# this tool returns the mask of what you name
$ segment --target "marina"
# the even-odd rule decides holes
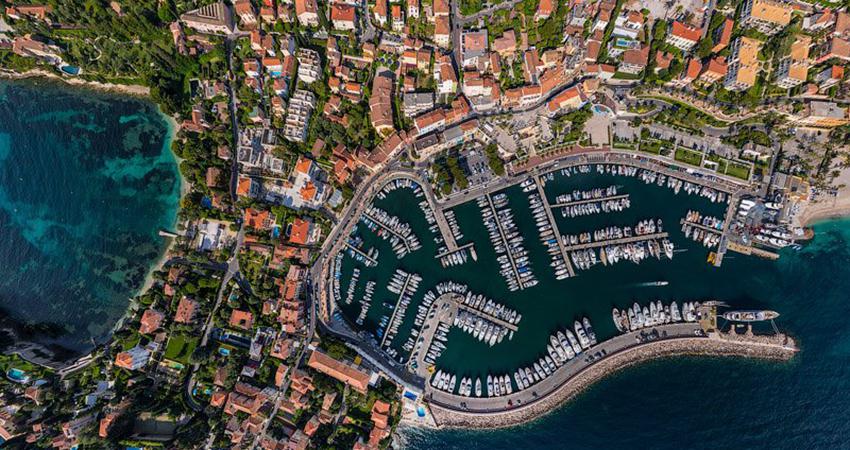
[[[512,408],[564,383],[564,373],[575,375],[578,366],[606,359],[611,344],[628,335],[635,342],[661,329],[679,330],[690,338],[704,328],[697,311],[708,293],[690,289],[688,280],[697,277],[712,279],[720,269],[705,262],[709,250],[692,238],[694,230],[720,237],[728,228],[724,218],[738,209],[728,192],[629,164],[592,163],[557,167],[515,178],[515,183],[498,189],[470,190],[466,202],[424,200],[415,187],[396,188],[374,198],[364,212],[391,225],[406,224],[404,238],[421,242],[418,249],[393,260],[382,259],[374,268],[345,252],[339,266],[340,280],[356,277],[393,285],[404,291],[405,278],[395,275],[398,270],[421,277],[420,288],[393,299],[397,304],[376,301],[353,329],[365,340],[373,339],[386,356],[423,380],[422,390],[438,405],[445,394],[447,405],[457,400],[455,408],[472,408],[470,401],[496,402],[502,410]],[[386,229],[379,226],[358,232],[363,248],[394,252],[392,240],[386,239]],[[338,320],[352,321],[353,315],[346,290],[344,301],[334,297]],[[413,201],[430,207],[414,211],[404,206]],[[690,226],[690,235],[684,229],[663,227],[670,223]],[[362,282],[354,283],[354,299],[361,295]],[[447,244],[446,233],[456,242],[453,251]],[[445,226],[436,226],[437,215],[445,219]]]

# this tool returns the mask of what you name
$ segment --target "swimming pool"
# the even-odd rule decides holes
[[[14,382],[21,383],[27,383],[30,378],[26,373],[26,372],[20,369],[12,368],[7,371],[7,378]]]

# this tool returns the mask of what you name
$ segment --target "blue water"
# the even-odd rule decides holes
[[[712,448],[783,449],[827,449],[850,448],[850,332],[850,220],[825,222],[816,226],[816,239],[800,252],[786,251],[775,264],[738,256],[724,262],[722,300],[759,307],[768,307],[782,313],[778,325],[798,338],[803,350],[793,361],[781,363],[719,358],[690,358],[659,361],[630,368],[600,382],[571,403],[528,425],[502,430],[471,431],[459,430],[429,431],[404,429],[402,448],[488,450],[537,448],[580,449],[651,448],[655,449]],[[719,292],[708,285],[705,291]]]
[[[128,301],[140,288],[150,267],[163,253],[165,241],[157,235],[158,229],[174,227],[180,188],[176,162],[170,150],[171,127],[153,104],[136,99],[92,92],[43,81],[0,82],[0,261],[0,310],[25,328],[25,338],[50,343],[57,343],[78,352],[88,347],[91,339],[103,339],[127,307]]]

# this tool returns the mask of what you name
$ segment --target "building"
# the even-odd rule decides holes
[[[672,80],[666,84],[671,86],[681,88],[689,85],[699,77],[702,67],[702,65],[699,60],[695,58],[691,58],[688,62],[685,68],[676,79]]]
[[[446,96],[454,94],[458,87],[458,77],[452,62],[452,58],[448,55],[442,55],[437,58],[434,67],[434,78],[437,84],[437,94]]]
[[[314,350],[311,354],[308,363],[309,367],[344,383],[362,394],[366,394],[371,376],[371,375],[350,364],[339,361],[325,354],[319,350]]]
[[[587,98],[582,91],[580,86],[577,85],[563,91],[550,100],[547,105],[549,114],[553,114],[570,111],[581,108],[587,100]]]
[[[229,326],[233,328],[239,328],[245,330],[249,330],[253,327],[254,319],[253,315],[250,311],[234,310],[231,313],[229,321]]]
[[[811,101],[806,105],[804,109],[793,122],[796,126],[826,128],[832,128],[844,125],[850,123],[850,118],[848,118],[848,110],[846,106],[839,105],[833,102],[817,101]]]
[[[303,142],[306,140],[309,121],[311,115],[316,105],[316,100],[314,94],[309,91],[298,89],[293,95],[288,107],[285,121],[284,132],[284,137],[288,140],[295,142]]]
[[[618,67],[618,71],[631,74],[637,74],[641,72],[645,69],[648,62],[649,46],[644,46],[639,49],[633,49],[623,52],[622,58],[622,62]]]
[[[846,62],[850,62],[850,40],[835,36],[828,40],[826,44],[821,46],[820,56],[817,58],[816,63],[820,64],[834,58],[842,60]]]
[[[729,45],[734,28],[734,20],[730,18],[726,18],[722,26],[717,28],[714,33],[713,38],[715,44],[712,49],[712,53],[716,53],[724,49]]]
[[[125,351],[121,352],[116,355],[115,361],[115,365],[122,368],[133,371],[142,369],[146,366],[150,358],[150,351],[146,348],[137,346]]]
[[[758,53],[761,46],[761,42],[752,38],[744,37],[739,37],[732,43],[730,51],[730,60],[727,67],[727,71],[724,81],[724,85],[727,90],[734,91],[742,91],[754,86],[760,69],[760,64],[758,58]]]
[[[434,107],[434,92],[412,92],[403,94],[403,103],[404,113],[406,117],[413,117]]]
[[[461,40],[462,68],[470,68],[477,69],[479,64],[479,60],[487,59],[488,47],[488,40],[487,29],[475,31],[464,31]]]
[[[5,12],[8,17],[15,20],[21,20],[27,18],[41,20],[43,21],[47,19],[47,15],[52,11],[52,7],[48,5],[14,5],[6,8]]]
[[[385,27],[388,22],[388,17],[389,11],[388,0],[376,0],[373,9],[373,16],[375,20],[379,27]]]
[[[296,17],[300,25],[311,27],[319,27],[318,10],[318,6],[316,0],[295,0]]]
[[[434,41],[438,46],[446,48],[450,45],[451,35],[450,23],[448,15],[440,15],[435,17],[435,22]],[[439,3],[439,1],[435,1],[435,3]]]
[[[534,16],[534,20],[537,21],[548,19],[554,11],[557,5],[554,0],[540,0],[538,4],[537,10]]]
[[[715,57],[706,64],[703,67],[698,79],[701,83],[710,84],[725,78],[728,71],[728,65],[722,57]]]
[[[765,34],[770,35],[774,34],[779,31],[790,23],[793,9],[791,5],[772,0],[745,0],[742,4],[740,14],[740,25],[743,27],[752,27]]]
[[[677,21],[673,21],[670,32],[668,34],[665,41],[669,44],[674,46],[685,52],[688,52],[696,46],[700,39],[702,32],[699,28]]]
[[[321,79],[322,77],[322,71],[320,61],[320,57],[317,51],[307,48],[299,48],[297,52],[298,67],[297,71],[298,79],[307,84],[311,84]]]
[[[638,11],[624,11],[621,15],[616,18],[612,36],[623,37],[631,39],[636,39],[644,24],[644,19],[642,14]]]
[[[164,314],[153,309],[146,309],[144,312],[140,321],[139,334],[150,334],[159,329],[164,318]]]
[[[779,87],[785,89],[789,89],[804,83],[807,79],[809,64],[809,48],[811,44],[811,38],[803,35],[798,35],[791,47],[790,55],[781,60],[776,70],[776,79],[775,84]]]
[[[394,79],[392,73],[385,71],[375,75],[372,85],[372,92],[369,100],[370,118],[372,125],[379,134],[386,135],[390,133],[394,130],[394,124],[392,108],[393,90]]]
[[[350,31],[356,29],[356,9],[354,6],[342,3],[332,3],[330,7],[330,18],[334,28],[338,30]]]
[[[502,57],[506,57],[514,55],[517,50],[517,40],[515,31],[511,29],[506,31],[499,37],[494,40],[492,44],[492,50],[497,53]]]
[[[181,14],[180,19],[187,27],[191,28],[200,33],[215,34],[228,34],[232,33],[234,29],[234,25],[230,9],[224,2],[218,2]]]
[[[832,65],[823,70],[815,76],[814,80],[818,85],[820,90],[824,91],[839,83],[844,78],[844,67],[839,65]]]
[[[253,6],[250,0],[237,0],[234,4],[234,11],[239,18],[242,25],[251,28],[257,25],[257,16]]]
[[[419,0],[407,0],[407,14],[409,18],[418,19],[420,16],[420,5]]]
[[[191,323],[193,320],[198,306],[197,302],[185,296],[183,296],[178,304],[178,307],[173,320],[177,323]]]
[[[402,32],[404,27],[404,15],[401,4],[395,3],[391,5],[391,11],[392,27],[393,31],[398,32]]]

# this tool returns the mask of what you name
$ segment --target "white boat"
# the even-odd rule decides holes
[[[482,391],[481,381],[480,378],[476,378],[475,387],[475,396],[480,398]]]
[[[612,311],[612,318],[615,325],[615,326],[619,332],[623,332],[622,320],[620,314],[619,310],[617,308],[613,308]]]

